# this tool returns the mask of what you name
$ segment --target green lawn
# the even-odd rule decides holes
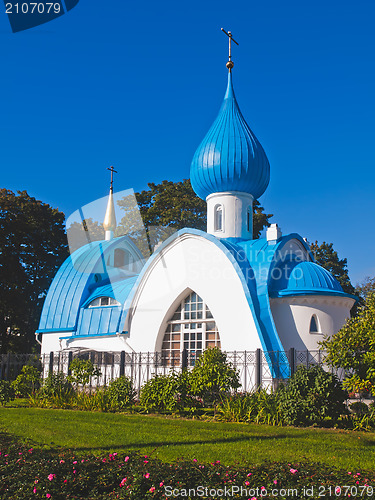
[[[189,458],[196,458],[201,461],[220,461],[228,465],[249,463],[258,464],[267,460],[289,462],[305,459],[316,462],[333,465],[351,470],[360,469],[373,470],[375,463],[375,433],[368,433],[308,428],[276,427],[261,425],[209,422],[167,418],[156,416],[133,415],[30,408],[6,408],[0,408],[0,430],[7,432],[29,441],[35,446],[61,447],[70,448],[78,453],[138,450],[142,453],[155,456],[165,461],[171,461],[180,457]]]

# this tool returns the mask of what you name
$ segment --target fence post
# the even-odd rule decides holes
[[[119,372],[120,377],[125,375],[125,351],[121,351],[120,356],[120,374]]]
[[[135,358],[135,354],[133,351],[131,354],[131,377],[130,377],[134,385],[134,370]]]
[[[71,374],[71,365],[73,358],[73,353],[74,352],[70,351],[68,353],[68,366],[67,375],[70,376]]]
[[[188,359],[188,352],[186,348],[184,348],[182,352],[182,362],[181,367],[182,371],[186,370],[187,369]]]
[[[295,372],[296,370],[295,355],[295,348],[291,347],[289,350],[289,359],[290,369],[290,373],[291,377]]]
[[[49,357],[49,375],[51,374],[52,376],[53,372],[54,358],[54,353],[55,352],[51,351]]]
[[[244,376],[244,386],[243,388],[244,392],[247,392],[247,351],[244,351],[244,362],[243,366]]]
[[[262,352],[260,348],[256,349],[255,364],[255,386],[256,390],[260,388],[261,386],[261,382],[262,376],[261,378],[262,372]]]
[[[158,353],[157,350],[154,354],[154,363],[155,371],[155,375],[158,375]]]

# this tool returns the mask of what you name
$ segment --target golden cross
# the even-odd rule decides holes
[[[230,72],[234,65],[233,61],[231,59],[231,43],[232,41],[238,45],[239,45],[237,41],[233,39],[231,31],[227,32],[222,28],[220,29],[228,36],[229,40],[229,59],[227,64],[226,65]]]
[[[111,167],[106,169],[111,172],[111,181],[110,186],[110,190],[113,194],[113,173],[119,173],[115,170],[114,169],[112,165]]]

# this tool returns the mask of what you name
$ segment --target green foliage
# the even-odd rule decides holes
[[[37,328],[45,295],[51,281],[59,267],[68,254],[64,223],[64,214],[44,203],[28,195],[26,191],[19,192],[15,195],[11,190],[0,189],[0,349],[0,353],[15,352],[31,352],[36,345],[34,332]]]
[[[327,362],[336,367],[342,368],[346,370],[348,375],[343,384],[349,391],[358,392],[362,392],[375,391],[375,293],[373,292],[368,294],[364,306],[360,308],[358,314],[354,317],[348,320],[341,330],[330,338],[324,340],[321,344],[322,348],[327,351]]]
[[[107,395],[111,403],[112,409],[122,410],[132,405],[135,401],[136,393],[131,379],[125,376],[122,376],[118,378],[111,381],[107,390]]]
[[[367,298],[370,293],[374,293],[375,291],[375,278],[367,277],[361,282],[356,285],[354,294],[359,298],[359,306],[364,306]]]
[[[11,383],[9,381],[1,380],[0,381],[0,405],[4,405],[9,402],[15,398],[15,392],[13,388]]]
[[[299,367],[296,372],[290,379],[287,386],[278,391],[280,406],[281,417],[286,424],[291,425],[309,425],[322,423],[327,417],[335,421],[342,414],[346,412],[346,408],[344,403],[348,395],[342,388],[341,384],[336,376],[323,370],[320,366],[313,366],[309,368],[303,367]]]
[[[324,242],[319,245],[317,241],[316,241],[310,245],[311,250],[317,263],[326,269],[336,278],[346,293],[354,294],[355,290],[349,278],[347,266],[347,258],[339,259],[337,252],[333,248],[333,244]]]
[[[351,404],[350,405],[350,411],[354,413],[355,415],[359,415],[361,416],[369,413],[371,411],[370,410],[367,404],[363,402],[358,401]]]
[[[14,389],[17,396],[25,397],[35,393],[36,390],[39,389],[41,382],[41,373],[40,368],[32,365],[26,365],[22,367],[21,373],[17,376],[16,380],[12,384]]]
[[[218,348],[214,347],[205,350],[203,354],[198,358],[194,367],[190,375],[191,393],[195,395],[201,396],[206,404],[214,404],[222,399],[222,397],[232,390],[236,389],[240,386],[238,373],[234,367],[227,360],[227,355]]]
[[[41,389],[39,392],[39,396],[43,399],[61,398],[63,400],[70,399],[74,392],[73,386],[72,385],[63,372],[59,372],[53,373],[50,372],[47,378],[43,382]]]
[[[91,360],[86,360],[75,358],[70,364],[71,375],[67,379],[74,384],[77,388],[80,384],[84,388],[90,381],[92,377],[98,378],[101,374],[100,370],[94,366]]]
[[[188,382],[189,378],[188,373],[184,372],[182,373],[172,373],[169,375],[157,375],[152,378],[142,386],[140,396],[140,405],[148,412],[174,412],[183,408],[188,391]]]
[[[219,420],[239,422],[252,422],[261,424],[276,425],[281,425],[280,404],[278,397],[278,393],[268,393],[264,388],[250,393],[238,394],[228,397],[218,405],[219,416]]]

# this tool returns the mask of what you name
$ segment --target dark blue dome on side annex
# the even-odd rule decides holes
[[[215,121],[195,153],[192,161],[190,174],[192,186],[197,195],[203,199],[213,193],[233,191],[249,193],[256,199],[264,193],[269,183],[270,177],[270,167],[268,159],[260,143],[246,122],[240,110],[234,94],[232,82],[232,72],[228,73],[228,84],[223,104]]]

